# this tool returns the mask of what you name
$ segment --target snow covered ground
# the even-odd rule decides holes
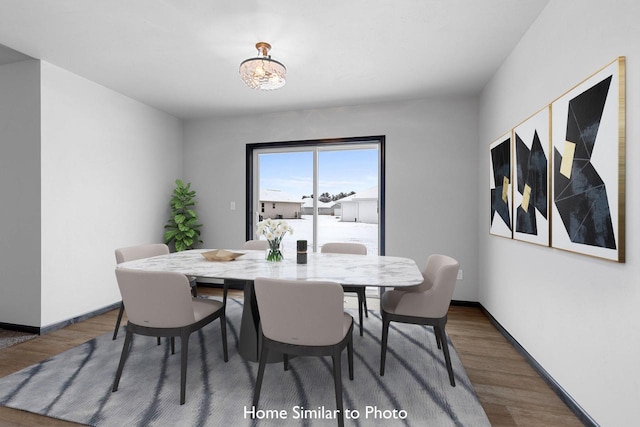
[[[341,222],[339,217],[324,215],[318,215],[318,252],[322,244],[330,242],[355,242],[364,244],[367,248],[368,254],[378,254],[378,224],[372,224],[348,222]],[[296,240],[308,240],[311,252],[311,247],[313,228],[313,220],[311,215],[303,215],[301,219],[289,219],[285,220],[293,229],[293,235],[288,234],[284,237],[283,242],[285,256],[296,254]]]

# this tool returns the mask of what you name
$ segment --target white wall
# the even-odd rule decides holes
[[[40,70],[38,61],[30,60],[1,66],[0,68],[0,322],[36,327],[40,325],[40,253],[39,249],[40,235],[40,161],[39,152],[40,130],[40,92],[39,88]],[[31,306],[35,309],[27,310],[23,308]]]
[[[341,218],[341,221],[350,222],[356,222],[359,214],[358,209],[359,207],[357,203],[353,202],[342,202],[341,205],[341,210],[340,214]]]
[[[378,223],[378,200],[362,200],[357,202],[358,206],[359,217],[359,221],[366,223]]]
[[[640,43],[640,3],[633,1],[569,0],[552,0],[482,93],[480,104],[479,178],[480,208],[479,225],[480,281],[480,301],[515,338],[588,413],[602,426],[623,426],[640,420],[640,309],[640,257],[637,246],[640,217],[640,170],[636,166],[640,153]],[[627,57],[626,120],[627,164],[626,187],[626,264],[620,264],[497,237],[489,236],[488,144],[496,138],[620,55]]]
[[[168,205],[175,179],[182,176],[182,124],[180,120],[50,64],[42,61],[42,178],[42,235],[41,239],[42,273],[42,327],[105,307],[121,299],[113,271],[115,263],[114,251],[117,247],[162,241],[164,224],[168,217]]]
[[[187,122],[185,126],[185,178],[191,181],[199,196],[198,210],[203,223],[204,247],[239,247],[245,238],[245,149],[247,143],[377,135],[386,135],[386,254],[414,258],[421,269],[430,253],[445,253],[458,258],[465,273],[464,280],[458,282],[454,299],[477,301],[477,185],[477,100],[473,98],[443,98],[364,106],[268,114],[255,116],[208,119]],[[237,203],[237,211],[229,210],[231,200]]]

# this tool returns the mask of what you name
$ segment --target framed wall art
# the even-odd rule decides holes
[[[550,118],[549,107],[546,107],[515,127],[513,131],[513,152],[514,162],[513,185],[513,218],[514,222],[513,235],[514,239],[525,241],[546,246],[549,246],[549,191],[550,175],[549,171],[550,149]]]
[[[505,237],[512,238],[512,221],[511,217],[512,205],[511,151],[511,133],[509,132],[490,144],[490,195],[491,199],[490,234]]]
[[[625,255],[625,57],[620,57],[581,83],[552,103],[552,212],[551,243],[552,247],[624,263]]]

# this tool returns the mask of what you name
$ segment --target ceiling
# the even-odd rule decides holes
[[[232,115],[352,105],[455,94],[477,94],[496,71],[550,0],[135,0],[0,0],[0,48],[0,65],[26,58],[21,53],[50,63],[181,118],[195,118],[218,115]],[[276,91],[264,92],[249,89],[239,80],[238,67],[242,60],[256,55],[254,44],[265,40],[272,45],[271,56],[287,65],[287,86]]]

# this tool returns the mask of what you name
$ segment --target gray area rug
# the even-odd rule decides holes
[[[0,329],[0,349],[3,349],[19,343],[27,341],[34,338],[38,336],[37,334],[33,334],[24,332],[12,331],[8,330]]]
[[[230,299],[227,306],[229,349],[229,363],[223,362],[219,322],[215,321],[190,337],[186,403],[179,406],[179,381],[180,373],[179,340],[176,340],[176,354],[171,356],[167,340],[157,347],[155,338],[136,336],[117,392],[112,393],[111,388],[125,335],[122,330],[114,342],[108,333],[45,361],[0,379],[0,404],[56,418],[97,426],[283,426],[332,426],[337,424],[331,413],[336,406],[330,358],[296,358],[291,360],[289,372],[285,372],[281,363],[267,365],[259,406],[261,419],[252,421],[249,416],[258,363],[244,361],[236,351],[242,305],[241,301]],[[348,379],[346,352],[342,356],[345,411],[349,411],[345,424],[349,426],[390,425],[423,426],[486,426],[490,424],[460,361],[453,347],[451,357],[457,385],[450,387],[442,353],[437,349],[432,328],[391,323],[385,377],[379,376],[381,322],[377,312],[370,312],[365,321],[365,336],[361,337],[354,331],[354,382]]]

